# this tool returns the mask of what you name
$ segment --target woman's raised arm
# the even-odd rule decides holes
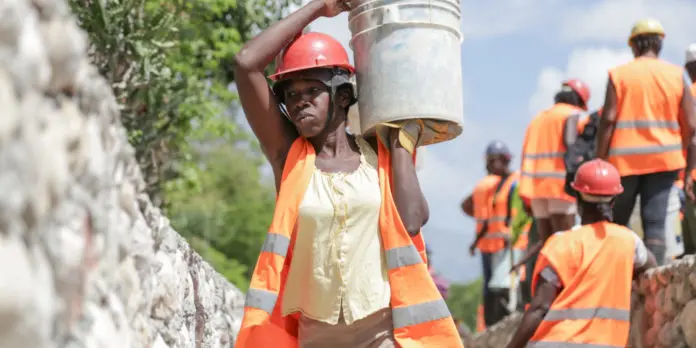
[[[239,96],[244,113],[266,156],[272,165],[276,178],[280,178],[288,150],[298,135],[293,125],[285,120],[280,111],[278,101],[269,87],[264,72],[265,68],[269,65],[285,46],[289,43],[309,24],[320,16],[329,15],[328,10],[331,0],[313,0],[302,8],[274,24],[246,43],[235,57],[235,80]]]

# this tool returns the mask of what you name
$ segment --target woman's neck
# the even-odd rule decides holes
[[[346,125],[345,120],[334,123],[328,126],[326,130],[319,135],[310,139],[310,141],[314,147],[318,157],[333,158],[344,156],[357,151],[357,147],[355,143],[347,133],[345,129]]]

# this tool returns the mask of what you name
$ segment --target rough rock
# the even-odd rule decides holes
[[[243,306],[243,294],[218,274],[192,250],[142,192],[143,180],[119,119],[118,108],[108,84],[88,62],[86,35],[79,29],[64,0],[6,0],[0,3],[0,183],[0,261],[5,266],[0,275],[0,347],[92,347],[96,348],[153,347],[232,347],[238,330]]]

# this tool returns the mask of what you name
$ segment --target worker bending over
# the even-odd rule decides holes
[[[598,132],[597,156],[613,164],[620,174],[624,191],[617,199],[613,209],[616,223],[627,226],[638,195],[640,195],[641,215],[645,243],[661,265],[666,261],[665,225],[670,193],[679,173],[684,167],[693,168],[696,154],[696,119],[692,99],[682,68],[658,59],[665,34],[661,24],[653,19],[645,19],[634,24],[629,40],[635,59],[610,71],[603,111]],[[684,184],[688,194],[693,186],[693,179],[688,175]],[[688,162],[684,159],[683,148],[687,148]],[[685,119],[680,119],[680,113],[684,115]]]
[[[554,234],[548,239],[540,253],[534,272],[532,288],[534,296],[530,307],[523,317],[520,325],[507,348],[541,347],[625,347],[628,340],[630,320],[630,306],[632,280],[645,270],[657,264],[637,234],[623,226],[612,223],[612,205],[615,197],[623,191],[618,171],[606,161],[596,159],[587,162],[580,167],[572,184],[573,188],[578,191],[578,207],[582,225],[571,230]]]
[[[503,291],[492,291],[489,285],[493,272],[493,258],[496,253],[503,253],[510,242],[509,229],[506,229],[505,213],[501,211],[502,204],[497,209],[492,206],[493,197],[499,192],[503,192],[510,189],[516,181],[517,175],[510,172],[509,167],[511,159],[511,154],[507,146],[499,141],[493,141],[487,146],[485,154],[487,175],[475,186],[473,193],[462,202],[462,209],[464,213],[476,219],[476,237],[468,249],[473,256],[477,247],[481,252],[483,271],[483,289],[484,317],[486,326],[491,326],[509,314],[505,305],[507,294]]]
[[[355,71],[344,48],[332,37],[319,33],[302,33],[302,29],[321,16],[332,17],[351,9],[351,2],[343,0],[313,0],[285,18],[275,23],[245,44],[236,57],[235,76],[241,103],[248,121],[272,167],[278,193],[274,215],[247,291],[243,318],[235,348],[271,348],[462,347],[462,342],[446,304],[428,272],[424,243],[420,230],[428,219],[429,211],[417,179],[412,153],[403,146],[399,129],[393,129],[379,139],[351,135],[346,132],[347,110],[357,101],[351,78]],[[263,71],[277,58],[277,72],[269,77],[274,82],[270,89]]]
[[[550,108],[539,113],[532,121],[527,129],[523,145],[522,168],[519,193],[522,198],[529,202],[532,214],[535,220],[535,226],[541,240],[534,245],[530,247],[525,257],[513,267],[513,270],[521,266],[534,254],[539,251],[544,242],[552,233],[569,229],[574,225],[576,210],[575,198],[567,194],[564,189],[566,174],[564,156],[567,149],[567,144],[571,142],[568,138],[575,139],[586,123],[578,122],[576,128],[571,132],[566,131],[566,124],[569,117],[583,113],[587,110],[587,106],[590,96],[590,91],[587,85],[579,80],[573,79],[563,82],[561,90],[555,95],[555,104]]]

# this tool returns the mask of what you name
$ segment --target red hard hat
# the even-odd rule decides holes
[[[326,67],[338,67],[346,70],[353,74],[356,69],[350,64],[347,52],[338,41],[326,34],[314,32],[298,35],[294,41],[289,44],[281,54],[277,62],[276,73],[268,77],[276,82],[284,74],[308,69]]]
[[[600,159],[595,159],[582,164],[579,168],[571,185],[571,187],[581,193],[598,196],[614,196],[623,192],[623,188],[621,184],[621,177],[618,171],[612,164]]]
[[[583,82],[577,79],[571,79],[564,81],[562,85],[570,87],[571,89],[579,95],[585,107],[585,110],[587,110],[587,104],[590,98],[591,94],[588,85]]]

